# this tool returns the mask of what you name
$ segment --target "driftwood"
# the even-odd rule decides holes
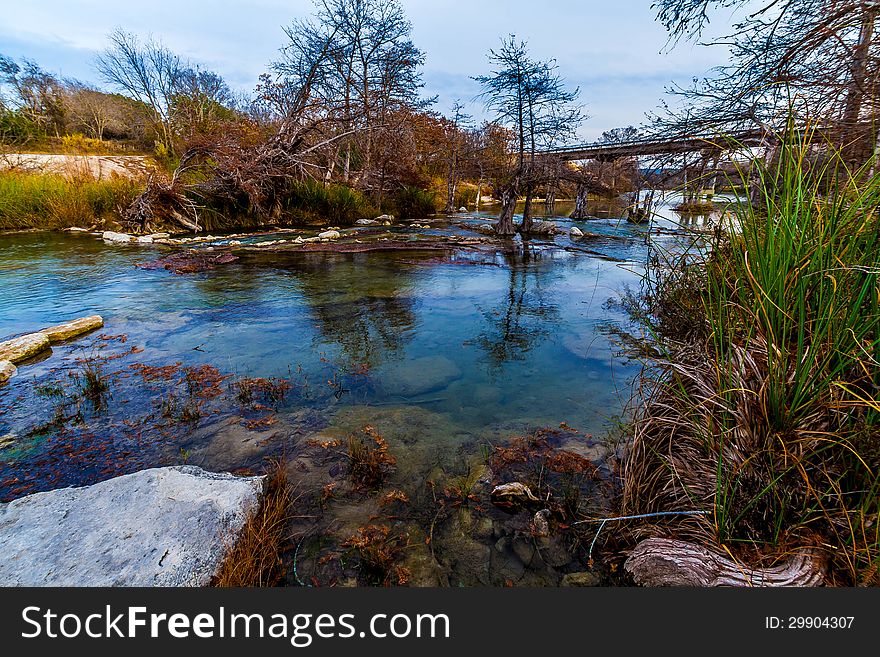
[[[810,587],[823,585],[825,577],[826,561],[818,551],[807,549],[792,555],[779,565],[769,568],[751,568],[735,562],[702,546],[682,541],[660,538],[650,538],[639,543],[625,562],[625,568],[632,576],[636,583],[645,586],[676,586],[709,587],[719,586],[752,587]]]

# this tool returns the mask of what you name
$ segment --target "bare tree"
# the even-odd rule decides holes
[[[338,142],[344,182],[350,181],[355,157],[360,165],[360,185],[367,190],[374,186],[376,141],[389,127],[388,122],[403,109],[425,106],[418,96],[423,85],[420,72],[425,56],[410,40],[412,26],[397,0],[316,0],[316,14],[312,20],[296,22],[285,30],[290,41],[282,51],[283,58],[273,66],[281,76],[298,75],[303,68],[302,62],[311,60],[315,50],[328,43],[327,54],[315,76],[311,93],[322,102],[327,119],[340,122],[340,130],[351,137]]]
[[[880,70],[880,36],[877,29],[880,5],[876,0],[763,0],[753,3],[743,3],[732,0],[656,0],[659,21],[667,28],[673,41],[699,38],[716,10],[733,7],[741,17],[729,33],[711,42],[731,49],[731,62],[717,69],[712,77],[696,81],[692,87],[672,90],[689,100],[685,112],[668,110],[657,127],[662,130],[688,133],[723,132],[729,134],[758,129],[769,133],[784,128],[790,112],[799,123],[820,121],[846,150],[854,167],[871,155],[877,137],[873,123],[880,105],[878,77]]]
[[[65,91],[64,102],[68,130],[82,130],[96,139],[103,140],[107,131],[112,130],[117,133],[122,132],[126,129],[126,117],[125,109],[118,96],[111,95],[79,82],[75,81],[68,81]]]
[[[8,57],[0,54],[0,87],[5,86],[11,90],[11,94],[6,101],[13,109],[43,131],[59,135],[64,122],[63,91],[63,83],[51,74],[45,71],[31,60],[23,59],[20,64]]]
[[[217,127],[225,120],[232,119],[235,115],[233,109],[236,98],[223,78],[215,72],[198,67],[182,69],[178,74],[169,110],[169,117],[176,132],[191,140],[196,134],[209,132]]]
[[[502,211],[495,231],[502,236],[516,233],[513,217],[520,188],[524,187],[526,204],[520,229],[524,234],[532,231],[531,202],[536,185],[540,183],[540,173],[536,165],[539,148],[546,148],[575,134],[584,118],[582,106],[578,104],[579,90],[568,91],[557,72],[558,68],[554,61],[542,62],[531,59],[525,42],[512,35],[503,41],[500,50],[490,50],[489,60],[495,68],[490,75],[473,78],[485,89],[481,95],[488,109],[495,112],[498,121],[510,127],[516,135],[517,166],[509,183],[501,190]]]
[[[462,152],[466,145],[466,138],[465,129],[470,117],[463,112],[464,106],[460,101],[456,100],[452,107],[452,116],[445,124],[446,142],[447,168],[446,176],[447,180],[447,195],[445,211],[448,215],[456,212],[455,199],[457,187],[459,181]]]
[[[179,87],[181,76],[187,67],[179,57],[163,45],[151,39],[143,43],[133,34],[118,29],[109,36],[111,45],[96,58],[96,68],[103,79],[130,97],[142,103],[149,109],[152,126],[160,137],[162,143],[169,151],[174,152],[174,138],[171,117],[173,101]]]

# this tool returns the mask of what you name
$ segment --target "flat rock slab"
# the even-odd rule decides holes
[[[9,361],[15,365],[23,361],[38,355],[50,347],[50,340],[47,335],[40,333],[35,333],[22,336],[0,343],[0,361]]]
[[[0,506],[0,583],[6,586],[206,586],[210,581],[250,515],[258,508],[264,485],[264,477],[243,478],[208,472],[192,466],[178,466],[141,471],[82,488],[69,488],[30,495]]]
[[[77,319],[66,323],[41,330],[39,333],[47,336],[51,343],[55,343],[71,339],[97,329],[103,327],[104,322],[101,316],[95,315]]]
[[[17,373],[17,368],[13,363],[7,360],[0,360],[0,385],[4,384]]]
[[[413,397],[442,389],[461,377],[462,373],[459,367],[446,357],[437,355],[419,358],[391,365],[385,371],[382,376],[383,384],[387,393],[407,397]]]

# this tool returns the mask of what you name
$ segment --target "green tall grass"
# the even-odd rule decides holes
[[[105,220],[118,219],[122,210],[129,205],[142,188],[140,182],[120,177],[107,180],[98,180],[86,175],[70,177],[50,174],[39,174],[10,171],[0,173],[0,230],[43,229],[58,229],[77,226],[84,227],[100,224]]]
[[[437,194],[430,190],[426,190],[416,187],[405,187],[398,191],[393,198],[393,207],[398,217],[404,219],[412,219],[429,217],[437,212]]]
[[[880,537],[878,533],[880,453],[878,386],[880,382],[880,181],[868,164],[863,171],[847,171],[838,152],[824,143],[816,150],[810,135],[786,134],[775,161],[750,172],[760,191],[757,207],[747,198],[741,199],[705,261],[665,273],[651,287],[654,315],[689,316],[686,321],[655,323],[651,341],[660,357],[646,372],[647,400],[635,419],[635,442],[626,462],[625,503],[628,511],[709,510],[711,516],[688,518],[677,529],[686,535],[725,546],[735,554],[774,557],[805,545],[825,551],[832,564],[832,579],[848,584],[876,583],[880,559]]]
[[[315,181],[308,180],[291,182],[283,200],[284,209],[293,222],[345,226],[353,224],[356,220],[375,216],[378,211],[361,193],[349,187],[341,185],[324,185]]]

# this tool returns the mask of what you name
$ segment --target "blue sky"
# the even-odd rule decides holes
[[[592,139],[608,128],[643,122],[645,112],[657,107],[666,87],[674,81],[686,84],[693,76],[701,76],[726,59],[725,50],[682,43],[669,49],[665,31],[655,20],[648,0],[401,0],[414,28],[414,42],[427,53],[425,95],[439,97],[438,110],[447,109],[456,97],[471,105],[468,111],[479,119],[485,116],[478,102],[472,101],[479,90],[469,77],[488,72],[487,50],[498,45],[501,37],[513,33],[529,42],[533,55],[542,59],[556,58],[564,78],[573,86],[579,86],[590,117],[580,132],[584,139]],[[0,0],[0,52],[16,58],[24,56],[59,74],[98,83],[92,64],[95,54],[106,45],[106,35],[117,27],[157,38],[184,57],[220,72],[234,88],[249,92],[285,40],[281,26],[311,13],[312,0],[152,0],[148,3],[129,3],[124,0]],[[716,24],[729,24],[731,15],[720,15]]]

